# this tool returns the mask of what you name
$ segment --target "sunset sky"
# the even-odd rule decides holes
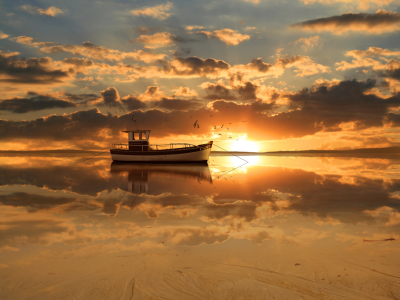
[[[127,141],[121,130],[134,129],[133,113],[140,129],[151,129],[151,143],[187,142],[195,144],[212,140],[219,146],[232,150],[265,151],[304,149],[338,149],[399,146],[400,106],[400,0],[220,0],[186,1],[182,0],[160,1],[86,1],[0,1],[0,150],[71,149],[99,150],[109,148],[112,143]],[[192,126],[198,119],[199,129]]]

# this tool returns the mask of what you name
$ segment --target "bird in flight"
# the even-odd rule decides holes
[[[200,124],[197,124],[197,128],[200,128],[199,125]]]
[[[216,129],[216,126],[214,124],[214,129]]]
[[[196,128],[196,125],[199,125],[197,124],[198,120],[196,120],[194,124],[194,128]]]
[[[224,124],[222,124],[221,128],[223,128]]]

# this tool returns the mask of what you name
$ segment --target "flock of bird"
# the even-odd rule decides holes
[[[197,119],[193,125],[193,127],[199,129],[200,127],[198,123],[198,121]],[[213,128],[215,131],[217,128],[217,127],[215,124]],[[223,128],[225,124],[223,124],[219,127],[222,129]],[[230,128],[226,127],[225,126],[226,130],[230,130],[228,129]],[[220,133],[217,135],[222,136],[222,134]],[[238,138],[235,140],[237,141],[240,139]],[[246,122],[245,119],[244,121],[240,121],[242,122]],[[214,115],[210,115],[211,118]],[[229,139],[232,139],[232,137],[229,137]],[[233,123],[229,123],[230,125]]]

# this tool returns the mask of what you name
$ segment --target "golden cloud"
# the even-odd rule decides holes
[[[174,40],[173,35],[167,32],[159,32],[161,33],[156,33],[152,35],[141,35],[137,38],[134,40],[144,45],[145,48],[153,49],[161,47],[164,47],[174,45]]]
[[[173,3],[169,2],[165,3],[167,4],[162,4],[151,7],[147,7],[140,9],[130,11],[133,15],[140,16],[140,15],[155,18],[160,20],[164,20],[171,16],[173,14],[166,12],[173,8]]]
[[[291,25],[292,28],[298,28],[311,31],[330,31],[335,34],[343,34],[350,31],[359,32],[363,32],[373,34],[380,34],[384,32],[392,32],[400,30],[400,13],[387,11],[383,9],[381,9],[372,14],[366,13],[348,13],[336,16],[329,17],[310,20]]]
[[[212,32],[208,31],[199,31],[196,33],[200,33],[206,35],[207,37],[216,38],[222,41],[227,45],[237,45],[246,40],[250,40],[250,36],[246,34],[242,34],[235,30],[230,29],[228,28],[224,28],[226,29],[216,30]]]

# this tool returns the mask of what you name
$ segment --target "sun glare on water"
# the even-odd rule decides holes
[[[257,143],[255,142],[244,140],[240,140],[233,142],[233,144],[231,146],[231,151],[244,152],[257,152],[259,151],[259,147]]]

